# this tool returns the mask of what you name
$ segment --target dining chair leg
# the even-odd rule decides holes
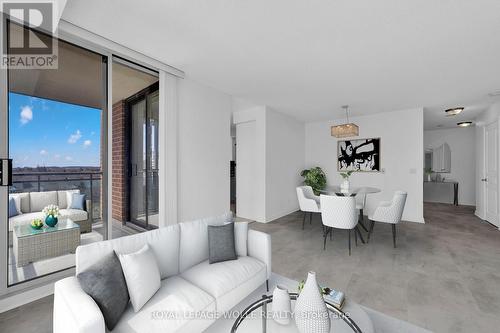
[[[355,226],[355,230],[354,230],[360,238],[361,241],[364,245],[365,243],[365,242],[361,232],[358,227],[359,226]]]
[[[334,232],[333,228],[330,228],[330,241],[333,240],[333,230]]]
[[[356,248],[358,244],[358,235],[356,230],[354,230],[355,244]]]
[[[310,222],[310,226],[312,223],[312,218],[313,214],[314,213],[310,212],[309,220]]]
[[[303,218],[302,229],[303,230],[304,230],[304,226],[307,213],[308,212],[304,212]]]
[[[396,225],[394,224],[392,224],[392,229],[393,243],[393,247],[396,248]]]
[[[326,250],[326,242],[328,234],[328,232],[332,229],[329,227],[327,227],[323,230],[325,230],[324,233],[324,250]]]
[[[370,229],[368,233],[367,242],[368,244],[370,239],[370,238],[373,231],[375,222],[373,221],[371,221]]]
[[[351,231],[349,228],[348,233],[348,243],[349,253],[349,257],[351,254]]]

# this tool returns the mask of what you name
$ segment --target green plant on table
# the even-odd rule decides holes
[[[340,174],[343,178],[345,180],[349,180],[349,178],[352,174],[354,171],[351,170],[343,173],[340,173]]]
[[[324,172],[320,167],[314,167],[312,168],[303,170],[300,175],[305,178],[304,179],[304,183],[307,185],[312,187],[313,191],[316,195],[319,195],[320,191],[321,190],[325,188],[327,182],[325,173]]]

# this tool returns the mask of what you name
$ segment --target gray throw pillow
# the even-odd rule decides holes
[[[129,302],[129,296],[127,286],[120,262],[114,251],[106,256],[90,267],[77,275],[77,277],[83,290],[94,299],[101,311],[107,328],[111,330],[115,327],[126,308]]]
[[[72,199],[71,206],[68,208],[72,209],[85,210],[85,204],[86,194],[74,193],[72,195]]]
[[[237,259],[235,247],[234,227],[234,223],[229,223],[229,224],[218,226],[208,226],[209,259],[209,264],[231,260]]]

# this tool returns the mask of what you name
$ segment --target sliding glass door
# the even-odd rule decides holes
[[[54,69],[8,69],[7,120],[0,125],[7,135],[8,158],[12,159],[12,185],[8,187],[7,212],[1,219],[1,226],[7,234],[7,285],[11,286],[68,269],[75,265],[75,250],[77,246],[107,239],[106,215],[107,203],[103,195],[106,191],[103,169],[103,163],[107,158],[105,130],[107,115],[107,57],[67,42],[58,39],[58,67]],[[10,40],[23,37],[28,28],[10,22],[8,31]],[[32,31],[42,41],[53,38],[40,32]]]
[[[130,199],[129,203],[130,211],[130,221],[145,228],[153,228],[158,227],[158,137],[159,99],[158,84],[154,84],[127,100],[127,104],[130,134],[129,165],[129,173]]]

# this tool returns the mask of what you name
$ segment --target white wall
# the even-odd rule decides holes
[[[231,110],[231,97],[208,87],[196,83],[188,79],[179,80],[178,93],[178,218],[180,222],[208,216],[220,215],[230,210],[230,180],[231,140],[230,132]]]
[[[350,120],[360,126],[359,138],[381,137],[381,168],[385,171],[380,173],[356,173],[351,176],[351,186],[374,186],[382,189],[382,193],[370,194],[367,198],[366,214],[371,214],[380,200],[391,200],[394,191],[403,190],[409,192],[403,216],[404,221],[423,222],[423,114],[423,108],[409,110],[381,113],[374,115],[358,117],[354,117]],[[306,167],[321,166],[326,173],[329,185],[340,184],[341,178],[337,170],[337,139],[331,136],[329,127],[342,121],[328,121],[308,123],[305,129],[305,155]]]
[[[297,197],[295,189],[303,180],[299,172],[304,169],[305,163],[304,155],[305,149],[305,124],[291,117],[272,110],[268,109],[266,115],[266,221],[270,221],[291,213],[299,209]]]
[[[284,115],[265,106],[255,106],[248,103],[235,102],[233,106],[233,120],[236,125],[236,187],[237,191],[236,202],[237,216],[261,222],[268,222],[297,210],[298,205],[295,188],[301,181],[299,173],[304,167],[304,124],[291,117]]]
[[[450,147],[451,153],[451,172],[441,174],[445,179],[454,180],[459,182],[459,204],[468,205],[476,205],[475,183],[476,152],[476,142],[475,127],[469,127],[467,128],[456,128],[424,131],[424,149],[431,148],[436,148],[446,142]]]

